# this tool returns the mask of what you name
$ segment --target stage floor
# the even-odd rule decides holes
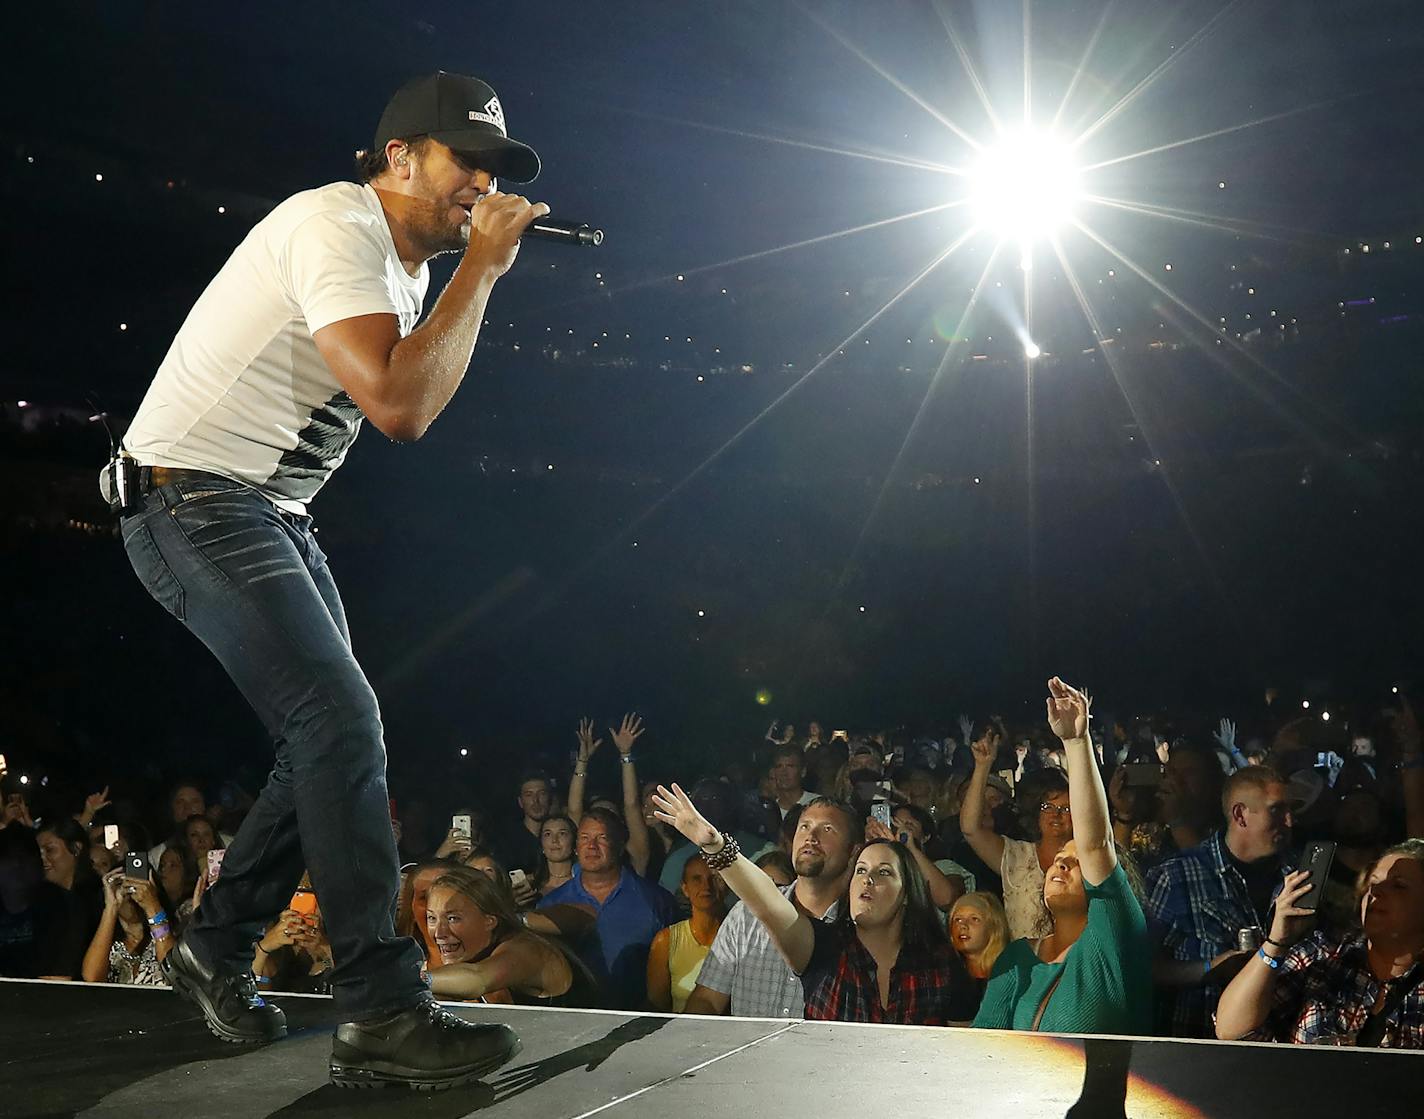
[[[1299,1119],[1302,1114],[1417,1115],[1424,1054],[1137,1039],[1089,1039],[983,1031],[465,1006],[455,1007],[467,1019],[507,1021],[522,1037],[524,1051],[482,1083],[433,1094],[397,1089],[345,1092],[326,1082],[333,1004],[326,998],[282,996],[291,1031],[286,1041],[260,1048],[234,1048],[212,1038],[194,1009],[167,990],[0,980],[0,1115],[7,1119],[71,1116],[215,1116],[238,1119],[283,1115],[462,1117],[496,1107],[500,1119],[576,1119],[601,1113],[615,1117],[813,1116],[817,1119],[864,1119],[867,1114],[975,1119],[1061,1117],[1175,1119],[1200,1116]]]

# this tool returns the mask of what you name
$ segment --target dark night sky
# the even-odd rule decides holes
[[[1233,230],[1091,207],[1084,220],[1225,334],[1225,344],[1085,236],[1064,237],[1069,262],[1121,354],[1115,375],[1051,253],[1034,270],[1034,333],[1050,356],[1026,380],[1010,321],[1022,313],[1021,272],[1002,260],[964,327],[959,359],[934,376],[991,246],[979,238],[856,337],[846,358],[815,367],[966,226],[962,209],[735,264],[735,258],[934,205],[961,193],[955,176],[848,153],[962,165],[967,151],[936,113],[982,137],[991,130],[933,4],[727,3],[428,4],[48,5],[12,27],[2,109],[11,325],[0,398],[130,412],[193,298],[254,220],[290,192],[344,177],[393,87],[435,67],[480,74],[500,92],[512,133],[540,150],[546,170],[526,193],[608,230],[596,253],[531,244],[497,292],[470,378],[425,442],[398,448],[370,430],[314,507],[397,753],[512,740],[561,741],[583,711],[648,710],[668,740],[755,739],[769,717],[927,726],[975,705],[1020,710],[1049,670],[1089,680],[1106,702],[1134,708],[1248,706],[1266,684],[1344,701],[1418,672],[1418,358],[1421,307],[1424,10],[1412,2],[1041,2],[1033,5],[1034,103],[1054,106],[1099,32],[1062,121],[1075,131],[1176,57],[1083,147],[1093,162],[1270,117],[1274,119],[1100,171],[1099,193],[1243,224]],[[26,687],[28,722],[90,743],[109,714],[93,665],[137,645],[146,657],[182,661],[194,646],[144,599],[111,543],[10,537],[6,552],[35,590],[11,622],[34,641],[11,666],[61,665]],[[1014,3],[942,3],[1003,117],[1022,106],[1023,29]],[[214,668],[156,718],[119,715],[115,733],[178,743],[198,735],[250,749],[253,734]],[[94,432],[53,452],[10,439],[6,454],[71,481],[104,456]],[[794,386],[795,390],[732,447],[726,441]],[[1378,299],[1341,321],[1339,301]]]

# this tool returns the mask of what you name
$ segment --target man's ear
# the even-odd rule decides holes
[[[1231,805],[1228,815],[1228,820],[1231,825],[1242,827],[1246,827],[1245,812],[1245,805],[1241,802],[1236,802]]]
[[[386,144],[385,151],[387,162],[386,172],[402,180],[409,180],[413,173],[409,148],[405,141],[397,139],[393,139]]]

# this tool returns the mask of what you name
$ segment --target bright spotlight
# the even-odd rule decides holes
[[[1069,145],[1056,137],[1030,129],[1003,135],[986,153],[972,172],[972,198],[978,222],[998,236],[1027,243],[1050,235],[1072,218],[1075,205],[1081,197],[1080,172]]]
[[[1042,354],[1042,350],[1037,344],[1032,341],[1027,341],[1024,347],[1024,351],[1027,358],[1031,360],[1039,358]]]

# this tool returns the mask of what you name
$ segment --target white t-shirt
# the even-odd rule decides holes
[[[376,313],[396,314],[401,336],[409,334],[418,321],[430,275],[424,264],[413,278],[399,261],[377,193],[369,186],[339,183],[295,194],[280,204],[251,230],[197,300],[172,343],[124,439],[125,448],[140,464],[205,470],[246,482],[286,511],[300,513],[345,456],[358,431],[362,413],[336,381],[313,341],[313,332],[342,319]]]

